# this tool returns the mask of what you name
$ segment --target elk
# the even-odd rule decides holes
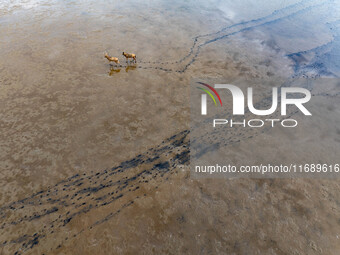
[[[119,64],[119,59],[115,57],[110,57],[106,52],[104,56],[107,60],[108,58],[108,60],[110,63],[111,65],[111,62],[116,62],[114,63]]]
[[[122,55],[126,58],[126,62],[128,62],[128,59],[131,58],[133,59],[136,64],[136,54],[130,53],[132,54],[123,52]]]

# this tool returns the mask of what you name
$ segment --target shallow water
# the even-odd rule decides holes
[[[0,2],[0,158],[1,244],[4,253],[51,254],[127,254],[139,252],[150,254],[170,253],[209,254],[338,254],[339,190],[337,182],[304,180],[190,180],[188,171],[189,85],[192,78],[209,76],[227,80],[248,79],[267,79],[281,84],[289,78],[337,77],[339,73],[339,4],[334,1],[270,1],[266,2],[250,1],[233,2],[217,1],[28,1]],[[315,99],[316,105],[327,106],[317,114],[335,116],[323,135],[327,155],[336,155],[339,148],[339,114],[337,91],[330,95],[318,87]],[[227,143],[232,148],[229,156],[239,160],[237,153],[250,143],[241,141],[250,134],[235,134],[241,144]],[[125,64],[122,51],[137,53],[137,64]],[[103,56],[105,51],[120,59],[120,65],[111,67]],[[272,134],[268,132],[254,135],[252,147]],[[318,150],[308,149],[306,153],[318,153]],[[286,143],[280,153],[291,146]],[[331,99],[334,107],[328,108]]]

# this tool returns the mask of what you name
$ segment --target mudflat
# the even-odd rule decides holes
[[[212,77],[229,81],[241,79],[261,79],[280,84],[290,79],[300,79],[308,86],[308,80],[324,76],[338,75],[339,25],[338,9],[338,4],[328,1],[272,1],[268,3],[253,1],[242,1],[238,3],[214,1],[118,1],[4,1],[0,5],[0,251],[4,254],[339,254],[340,197],[339,182],[334,180],[292,179],[191,179],[189,169],[190,137],[190,123],[189,84],[194,77]],[[328,123],[315,125],[315,134],[321,136],[320,147],[313,147],[313,140],[306,138],[307,149],[298,153],[307,157],[321,154],[334,159],[339,150],[339,94],[329,93],[322,88],[311,88],[316,105],[313,109],[314,116],[333,116]],[[301,146],[282,139],[280,150],[274,152],[265,138],[278,131],[269,129],[264,132],[245,132],[229,134],[233,142],[225,142],[229,157],[234,160],[243,159],[239,155],[249,146],[255,150],[260,143],[263,151],[288,158],[293,156],[292,146]],[[122,51],[136,54],[138,63],[126,63]],[[105,52],[120,59],[120,63],[110,65],[104,57]],[[290,134],[285,138],[294,139]]]

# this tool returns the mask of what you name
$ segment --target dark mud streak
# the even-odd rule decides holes
[[[183,63],[185,65],[181,68],[167,68],[156,66],[151,66],[137,65],[133,67],[143,69],[151,69],[164,71],[168,72],[172,72],[183,73],[195,62],[198,57],[200,52],[203,47],[209,44],[249,30],[259,27],[267,25],[272,25],[285,19],[289,19],[290,18],[312,10],[321,6],[332,3],[334,1],[330,0],[324,1],[318,4],[304,7],[303,5],[312,1],[306,0],[272,12],[271,14],[261,18],[239,23],[229,26],[225,27],[220,30],[216,32],[197,36],[193,38],[193,42],[192,46],[189,51],[189,53],[182,58],[176,61],[159,62],[155,61],[139,61],[139,63],[145,64],[168,65],[177,65]],[[214,37],[210,39],[206,39],[204,42],[199,43],[199,39],[206,37]],[[117,67],[127,67],[130,65],[119,65]],[[294,12],[285,14],[284,12],[292,10]],[[302,8],[296,11],[293,9],[299,7]],[[276,17],[282,15],[282,17]],[[186,64],[184,62],[187,60]]]
[[[28,197],[0,207],[0,218],[2,222],[0,226],[1,233],[13,233],[13,228],[22,223],[23,231],[31,224],[38,226],[36,230],[27,230],[27,234],[22,234],[8,240],[0,240],[0,247],[8,247],[16,250],[15,254],[22,254],[37,246],[42,245],[47,238],[53,238],[53,234],[62,234],[64,229],[76,218],[104,206],[107,206],[115,202],[119,202],[119,208],[115,211],[96,221],[91,225],[80,230],[66,235],[63,242],[56,245],[55,249],[59,248],[71,239],[76,237],[82,233],[109,220],[117,215],[125,208],[134,204],[137,199],[149,195],[141,190],[148,186],[152,191],[158,187],[150,184],[151,180],[158,185],[167,180],[170,175],[176,173],[178,165],[188,165],[190,153],[188,135],[190,130],[184,130],[163,141],[161,144],[130,160],[125,161],[113,168],[87,174],[79,173],[64,180],[45,190],[40,191]],[[244,140],[250,139],[268,131],[268,129],[248,133],[243,130],[236,129],[218,144],[211,144],[212,148],[219,146],[229,146]],[[193,53],[194,55],[182,71],[184,72],[195,60],[202,46],[224,38],[230,34],[217,37],[199,45],[194,52],[198,39],[204,37],[221,33],[231,27],[226,27],[218,32],[206,35],[196,36],[193,46],[188,55],[174,63],[186,61]],[[261,103],[257,104],[258,108],[268,106],[271,97],[267,96]],[[213,141],[213,137],[206,137],[207,141]],[[250,24],[254,21],[249,21],[242,24]],[[242,28],[239,32],[251,28]],[[292,116],[298,112],[292,112]],[[330,96],[326,95],[317,94],[323,96]],[[16,219],[11,220],[12,216]],[[257,21],[266,19],[262,18]]]
[[[339,58],[340,29],[339,30],[340,20],[336,20],[325,24],[328,28],[333,37],[331,41],[308,50],[301,51],[288,54],[286,56],[291,59],[294,63],[294,77],[308,77],[317,78],[321,76],[328,76],[339,77],[339,64],[335,64],[338,68],[334,68],[337,70],[331,70],[324,64],[331,61],[330,56],[337,58],[334,62],[339,63],[340,59]],[[311,56],[309,55],[313,55],[312,60],[307,60],[307,56]]]
[[[125,161],[110,170],[105,170],[88,174],[77,174],[43,191],[38,192],[27,198],[16,201],[0,208],[2,218],[6,217],[9,213],[16,216],[18,220],[14,221],[8,220],[0,225],[1,232],[12,232],[13,227],[19,224],[27,225],[33,223],[37,225],[38,220],[43,220],[39,229],[33,233],[27,233],[10,240],[0,240],[1,246],[12,246],[17,248],[16,254],[21,254],[44,242],[45,238],[53,238],[54,233],[63,233],[63,229],[76,218],[98,208],[109,205],[119,200],[121,205],[119,209],[98,220],[88,227],[66,236],[63,243],[58,244],[57,248],[86,231],[107,221],[121,212],[125,208],[132,205],[141,196],[140,187],[146,187],[150,181],[154,181],[158,185],[167,180],[170,175],[176,173],[178,165],[188,165],[190,157],[188,134],[190,130],[184,130],[163,141],[161,144],[130,160]],[[211,136],[205,139],[213,146],[229,146],[244,140],[250,139],[268,131],[267,129],[252,133],[236,129],[217,145],[210,142],[214,140]],[[268,104],[269,99],[257,104],[257,106],[263,106]],[[298,112],[291,112],[291,116]],[[158,188],[151,186],[151,190]],[[143,196],[148,196],[145,192]]]
[[[52,238],[55,233],[64,233],[63,229],[76,218],[98,208],[109,205],[117,201],[121,206],[117,210],[98,220],[88,227],[67,235],[62,243],[58,244],[55,248],[60,247],[70,240],[117,215],[125,208],[131,205],[142,196],[148,196],[147,192],[142,195],[141,188],[149,187],[151,191],[158,188],[147,183],[152,181],[158,185],[167,180],[170,175],[176,173],[178,165],[189,165],[190,153],[188,135],[190,130],[184,130],[165,140],[159,145],[111,169],[85,174],[77,174],[56,184],[46,190],[40,191],[27,198],[13,202],[0,208],[0,212],[3,219],[10,214],[16,216],[17,221],[11,221],[10,217],[0,225],[1,232],[13,233],[12,228],[19,224],[23,224],[24,230],[28,223],[40,226],[33,234],[28,232],[13,239],[0,241],[2,247],[8,246],[15,247],[18,255],[44,243],[45,238]],[[257,136],[268,131],[269,128],[254,132],[238,129],[233,130],[228,136],[218,143],[212,143],[213,137],[204,138],[212,147],[221,146],[229,146]],[[268,106],[270,97],[268,96],[255,105],[259,108]],[[291,117],[299,111],[295,111],[290,113]],[[41,220],[40,225],[37,223]],[[193,139],[193,143],[197,142]],[[193,155],[198,157],[201,155]]]
[[[12,217],[8,214],[15,215],[16,221],[7,220],[0,225],[1,232],[13,233],[13,228],[19,224],[23,224],[22,227],[32,224],[36,225],[40,221],[39,229],[35,230],[34,234],[29,233],[23,234],[12,240],[1,240],[1,246],[6,246],[17,247],[17,255],[25,252],[42,243],[47,238],[54,234],[63,232],[62,229],[72,222],[76,218],[100,207],[107,206],[116,201],[120,200],[123,204],[120,209],[79,232],[65,237],[65,242],[75,237],[84,231],[93,227],[111,218],[119,213],[124,208],[131,205],[141,195],[133,194],[137,192],[141,193],[140,185],[149,183],[152,180],[156,180],[158,185],[163,181],[167,179],[166,175],[173,174],[177,165],[189,162],[188,143],[187,139],[188,129],[171,137],[158,146],[149,150],[145,153],[141,154],[130,160],[123,162],[118,166],[111,169],[89,174],[77,174],[65,180],[46,190],[37,193],[27,198],[14,202],[9,205],[0,207],[2,218]],[[173,151],[172,156],[168,156],[169,152]],[[148,157],[152,154],[152,158]]]

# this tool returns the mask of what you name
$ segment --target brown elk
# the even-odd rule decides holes
[[[132,54],[123,52],[122,55],[126,58],[126,62],[128,62],[128,59],[131,58],[133,59],[136,64],[136,54],[130,53]]]

